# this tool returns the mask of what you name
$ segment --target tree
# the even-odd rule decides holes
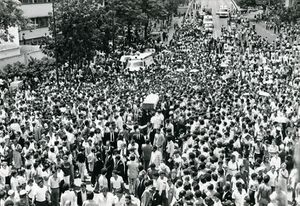
[[[132,40],[132,29],[140,24],[141,21],[144,21],[144,15],[142,15],[142,11],[141,2],[140,0],[125,0],[127,1],[121,0],[113,0],[108,2],[107,9],[111,10],[114,12],[116,21],[121,25],[127,27],[127,35],[126,33],[127,40],[127,44],[131,46]]]
[[[238,0],[237,3],[240,7],[245,8],[249,7],[253,7],[257,6],[256,1],[257,0]]]
[[[10,27],[14,27],[24,25],[26,24],[26,20],[23,16],[23,12],[20,7],[21,3],[17,0],[1,0],[0,3],[0,40],[8,41],[12,41],[14,37],[10,34],[9,34],[8,30]]]
[[[50,38],[46,41],[46,45],[43,51],[50,56],[54,57],[55,52],[57,52],[57,58],[56,60],[60,66],[64,65],[68,65],[71,70],[76,67],[81,68],[84,66],[88,66],[95,56],[97,50],[99,50],[99,43],[103,37],[102,33],[99,29],[99,23],[101,26],[103,18],[102,17],[104,13],[103,9],[99,4],[99,3],[93,0],[63,0],[54,2],[55,16],[54,14],[55,26],[53,20],[51,24],[50,29],[52,38]],[[56,33],[56,42],[54,38]]]

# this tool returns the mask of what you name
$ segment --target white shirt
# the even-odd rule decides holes
[[[233,191],[232,197],[235,201],[235,205],[238,206],[244,206],[245,198],[247,195],[246,191],[243,189],[242,188],[242,193],[241,193],[237,190]]]
[[[155,129],[159,129],[161,125],[162,121],[161,117],[158,115],[156,115],[152,117],[151,120],[152,125],[153,123],[153,128]]]
[[[57,163],[57,158],[55,153],[51,152],[49,152],[48,155],[48,159],[52,162]]]
[[[270,165],[273,166],[273,164],[276,168],[277,171],[280,167],[281,165],[281,160],[278,156],[274,156],[271,158]]]
[[[59,188],[59,184],[61,180],[57,175],[57,178],[54,178],[53,175],[51,176],[50,177],[48,181],[48,184],[50,188]]]
[[[162,193],[162,191],[166,191],[166,193],[169,187],[167,182],[168,178],[164,177],[162,180],[160,176],[157,180],[157,188],[159,191],[160,196]]]
[[[267,176],[268,174],[270,178],[269,183],[270,186],[275,187],[276,185],[276,179],[278,176],[278,174],[275,170],[274,173],[270,170],[271,171],[267,172]]]
[[[37,188],[38,190],[38,186],[34,184],[31,186],[27,184],[25,188],[25,189],[27,193],[29,198],[32,199],[33,199],[34,196],[36,192],[35,192]]]
[[[72,191],[68,190],[64,192],[61,196],[61,206],[64,206],[67,201],[69,200],[71,202],[71,206],[77,206],[77,197],[74,191]]]
[[[113,176],[112,178],[111,176],[110,181],[112,185],[113,190],[114,189],[120,189],[122,184],[123,182],[124,184],[123,178],[122,177],[118,175],[116,180]]]
[[[99,183],[100,188],[102,188],[107,187],[108,189],[108,183],[107,179],[104,175],[100,175],[99,180],[98,179]]]
[[[46,186],[43,186],[42,188],[38,186],[35,190],[35,195],[34,193],[35,199],[37,202],[42,202],[46,201],[46,197],[47,193],[48,190]]]
[[[114,202],[115,201],[114,196],[112,193],[108,192],[107,193],[106,197],[104,197],[103,193],[97,194],[97,197],[95,194],[95,199],[98,204],[98,205],[105,206],[112,206]]]

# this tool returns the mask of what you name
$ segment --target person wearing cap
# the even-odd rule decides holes
[[[8,198],[7,196],[6,201],[10,200],[14,202],[14,204],[17,200],[16,194],[14,190],[9,190],[7,194],[8,194]]]
[[[21,190],[19,194],[20,200],[15,203],[15,206],[28,206],[29,204],[29,202],[27,198],[27,194],[26,190]]]

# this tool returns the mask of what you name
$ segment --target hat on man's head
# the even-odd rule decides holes
[[[13,190],[9,190],[8,193],[9,196],[13,195],[15,192]]]
[[[27,194],[26,190],[21,190],[19,194],[21,196],[23,196]]]

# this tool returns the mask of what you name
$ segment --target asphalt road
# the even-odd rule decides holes
[[[211,8],[212,10],[213,19],[214,23],[214,31],[213,35],[215,38],[221,35],[221,28],[222,26],[227,27],[227,22],[228,18],[219,18],[216,14],[217,11],[219,10],[220,6],[225,6],[230,9],[232,9],[234,8],[232,3],[231,0],[198,0],[201,2],[202,8]]]

